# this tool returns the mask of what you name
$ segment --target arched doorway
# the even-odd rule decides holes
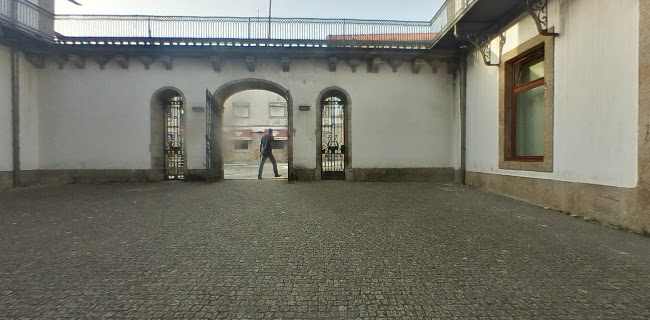
[[[320,141],[320,148],[317,162],[320,169],[320,177],[324,180],[345,180],[351,163],[350,140],[351,133],[349,129],[350,113],[350,99],[348,94],[340,88],[332,87],[321,92],[318,102],[320,114],[318,125]]]
[[[152,158],[151,163],[153,174],[152,180],[185,180],[187,168],[186,165],[185,138],[184,140],[185,123],[184,118],[185,114],[184,97],[178,89],[170,87],[159,89],[152,97],[151,110],[151,152]]]
[[[206,121],[208,125],[206,129],[209,133],[207,139],[207,149],[208,159],[205,161],[213,166],[208,171],[208,181],[214,181],[224,179],[224,158],[225,152],[229,146],[225,145],[224,132],[224,113],[226,100],[232,96],[243,91],[256,90],[268,91],[278,95],[286,101],[286,118],[288,119],[286,127],[287,137],[286,144],[286,160],[288,164],[288,169],[287,180],[293,180],[295,176],[292,166],[293,152],[293,141],[291,133],[293,128],[292,119],[293,100],[288,90],[276,83],[261,79],[250,78],[234,81],[226,84],[218,88],[213,95],[207,94],[208,103],[206,105],[211,109],[208,117]],[[257,148],[259,141],[250,141],[250,148]]]
[[[273,157],[268,158],[263,169],[262,178],[287,179],[288,174],[287,155],[288,128],[287,103],[285,98],[275,93],[264,90],[246,90],[235,93],[224,102],[222,148],[222,156],[224,164],[224,180],[258,179],[259,174],[258,170],[261,157],[260,142],[264,135],[267,135],[270,128],[273,139],[270,143]],[[280,177],[275,177],[270,174],[272,168],[277,170]]]

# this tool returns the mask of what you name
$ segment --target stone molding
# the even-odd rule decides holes
[[[553,172],[553,144],[554,102],[554,37],[548,37],[537,35],[514,49],[503,55],[499,67],[499,169],[547,172]],[[544,158],[542,162],[531,162],[511,160],[511,130],[509,122],[512,103],[512,82],[508,74],[512,72],[512,65],[515,60],[522,55],[538,50],[542,46],[544,47],[545,81],[544,133]]]
[[[100,70],[106,70],[112,61],[123,69],[130,69],[129,59],[134,59],[142,64],[145,70],[151,70],[159,60],[161,67],[167,70],[174,70],[173,60],[183,59],[183,55],[177,55],[144,51],[143,53],[132,52],[124,54],[100,52],[88,52],[81,50],[58,50],[62,53],[25,52],[24,56],[33,66],[39,69],[43,69],[47,67],[48,62],[54,62],[60,69],[64,69],[67,64],[77,69],[85,69],[88,61],[98,64]],[[353,73],[357,72],[358,67],[367,64],[367,73],[382,73],[381,66],[385,61],[393,73],[397,73],[399,68],[405,64],[410,64],[411,72],[417,75],[425,63],[430,66],[434,74],[437,73],[439,67],[446,61],[448,67],[454,66],[448,62],[453,60],[450,55],[433,53],[425,54],[388,54],[357,55],[351,54],[320,56],[315,58],[325,60],[329,72],[335,72],[339,71],[337,67],[339,61],[345,62]],[[260,58],[255,55],[248,55],[236,57],[226,54],[213,54],[201,57],[208,61],[215,72],[221,72],[223,64],[242,64],[250,72],[256,72]],[[275,64],[284,72],[291,72],[291,63],[304,57],[286,54],[278,56],[274,55],[265,56],[264,60],[269,60],[271,65]],[[313,60],[308,55],[303,58]],[[188,58],[196,58],[189,55]]]
[[[163,175],[157,172],[161,170],[147,169],[96,169],[98,170],[82,169],[74,170],[68,169],[63,170],[26,170],[20,172],[24,185],[54,185],[76,183],[134,183],[155,182],[162,181]]]
[[[502,175],[473,172],[467,171],[466,176],[466,183],[471,186],[479,187],[487,191],[505,195],[555,210],[600,221],[611,225],[625,228],[640,233],[648,233],[650,229],[650,220],[648,216],[638,216],[633,213],[636,202],[635,189],[580,183]]]
[[[0,190],[2,190],[9,189],[13,187],[13,171],[0,171]]]
[[[455,170],[452,168],[353,168],[353,181],[358,182],[454,182],[455,176]]]

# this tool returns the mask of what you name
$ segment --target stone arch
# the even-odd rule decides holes
[[[351,110],[352,100],[348,92],[342,88],[337,86],[330,86],[321,91],[318,96],[316,103],[317,108],[316,127],[316,131],[318,144],[316,150],[316,162],[317,166],[316,171],[316,179],[320,181],[322,168],[321,155],[321,147],[323,143],[322,138],[322,122],[321,124],[322,106],[323,100],[328,97],[334,96],[343,100],[345,106],[344,113],[344,127],[345,135],[344,142],[346,146],[346,152],[344,165],[345,175],[345,179],[350,181],[353,180],[352,173],[352,133],[351,128],[352,114]]]
[[[275,93],[282,97],[287,101],[288,136],[288,181],[295,180],[295,172],[293,166],[293,99],[288,89],[275,82],[267,80],[255,78],[247,78],[229,82],[219,87],[213,94],[216,105],[223,110],[224,104],[227,99],[236,93],[248,90],[263,90]],[[219,141],[216,135],[218,130],[212,130],[212,141]],[[213,118],[212,122],[218,124],[220,129],[222,126],[222,119],[217,119]],[[211,154],[219,154],[215,148]],[[214,117],[218,113],[212,113]],[[220,146],[214,146],[219,149]]]
[[[184,104],[187,101],[182,91],[175,87],[167,86],[156,90],[151,98],[150,106],[151,124],[151,138],[150,142],[151,162],[151,169],[149,177],[149,180],[154,181],[160,181],[164,180],[165,170],[165,156],[164,145],[165,141],[164,132],[165,132],[164,119],[165,119],[163,101],[168,98],[177,95],[181,96]],[[187,177],[187,166],[185,166],[186,175]],[[187,159],[185,159],[185,163],[187,164]]]

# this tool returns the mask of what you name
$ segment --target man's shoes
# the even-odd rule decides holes
[[[275,177],[281,177],[283,175],[275,175]]]
[[[260,176],[258,176],[257,179],[262,179],[262,177]]]

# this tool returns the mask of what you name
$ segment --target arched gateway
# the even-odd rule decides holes
[[[292,111],[293,101],[289,90],[274,82],[262,79],[248,78],[230,82],[219,87],[213,94],[206,90],[206,159],[207,181],[212,182],[220,180],[224,178],[224,169],[222,141],[221,136],[223,132],[223,116],[224,104],[227,99],[238,92],[249,90],[263,90],[272,92],[277,94],[284,98],[287,102],[288,130],[289,134],[288,141],[288,179],[293,181],[294,175],[292,163],[293,155],[293,142],[292,135],[293,123]]]

